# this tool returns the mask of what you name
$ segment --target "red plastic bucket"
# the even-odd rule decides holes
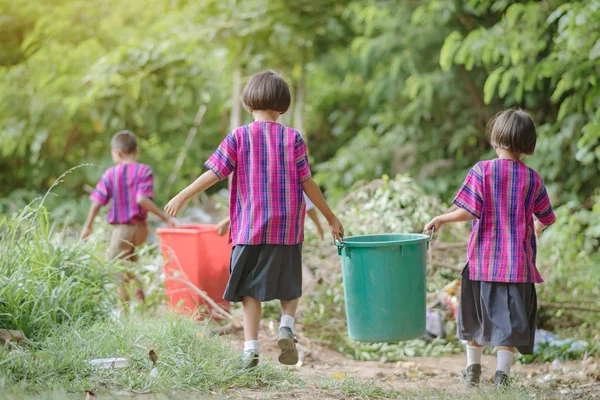
[[[231,249],[227,236],[222,237],[216,234],[216,225],[192,225],[172,228],[157,228],[157,234],[160,240],[160,245],[164,260],[165,284],[169,307],[185,314],[197,313],[201,316],[215,316],[214,312],[195,289],[189,286],[188,282],[204,292],[222,308],[229,312],[229,303],[222,299],[229,277],[229,268]]]

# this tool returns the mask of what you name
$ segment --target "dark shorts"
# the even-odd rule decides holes
[[[536,325],[537,303],[536,289],[533,283],[509,283],[474,281],[469,280],[468,264],[463,271],[457,323],[457,337],[463,340],[472,341],[484,346],[500,346],[515,347],[523,354],[529,354],[533,353]]]
[[[226,301],[239,302],[246,296],[262,301],[279,300],[294,300],[300,298],[302,294],[302,244],[290,245],[237,245],[232,249],[230,268],[230,278],[223,297]]]

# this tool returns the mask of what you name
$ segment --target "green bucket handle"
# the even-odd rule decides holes
[[[334,243],[335,247],[336,246],[338,251],[338,255],[341,256],[342,254],[342,250],[344,246],[343,235],[341,232],[340,235],[341,241],[336,240],[335,238],[333,239]],[[433,240],[433,238],[435,231],[435,226],[434,226],[431,231],[430,237],[428,242],[427,244],[427,248],[429,248],[429,242]]]
[[[338,250],[338,255],[341,256],[342,254],[342,250],[344,246],[343,238],[343,234],[341,233],[339,233],[341,241],[337,241],[334,237],[334,246],[335,244]]]
[[[433,238],[435,231],[435,226],[433,226],[431,230],[430,241],[434,240],[433,239]]]
[[[431,230],[431,232],[429,240],[427,243],[427,249],[429,250],[430,243],[433,239],[433,238],[435,231],[435,226],[433,226]]]

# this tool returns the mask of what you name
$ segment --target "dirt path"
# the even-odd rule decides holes
[[[430,391],[440,395],[459,396],[473,393],[460,382],[460,375],[465,365],[465,355],[455,355],[443,357],[415,357],[403,362],[393,363],[359,362],[351,360],[329,349],[314,345],[309,348],[301,344],[298,348],[305,352],[304,361],[293,369],[297,370],[298,376],[309,384],[306,389],[285,393],[268,393],[250,390],[238,393],[242,398],[255,399],[276,399],[293,398],[302,400],[331,399],[343,399],[351,396],[322,390],[311,384],[324,378],[332,380],[354,379],[372,384],[382,388],[402,392],[406,391],[414,393]],[[600,359],[591,358],[584,361],[568,362],[558,365],[547,364],[514,365],[513,374],[518,385],[540,394],[545,398],[549,395],[555,399],[600,399]],[[261,334],[261,346],[262,358],[277,362],[278,350],[275,344],[275,334],[264,328]],[[484,378],[490,382],[494,373],[496,360],[494,356],[483,356]],[[232,347],[238,350],[243,349],[243,339],[239,336],[229,336]]]

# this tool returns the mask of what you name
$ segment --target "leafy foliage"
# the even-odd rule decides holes
[[[597,24],[598,1],[547,2],[465,1],[430,0],[415,6],[407,2],[353,3],[347,14],[354,25],[356,34],[350,51],[325,57],[320,65],[326,75],[333,75],[336,81],[325,86],[338,101],[329,101],[330,93],[326,90],[315,99],[317,114],[314,130],[332,132],[325,137],[335,140],[327,149],[348,141],[334,157],[321,166],[319,179],[339,196],[356,180],[374,178],[383,173],[408,172],[422,180],[429,191],[449,196],[463,176],[461,172],[477,160],[490,156],[483,132],[485,122],[500,108],[515,106],[524,107],[533,114],[540,131],[540,143],[531,163],[553,185],[556,198],[586,200],[600,183],[598,112],[600,97],[597,83],[600,36]],[[319,73],[312,84],[321,88],[322,77]],[[323,134],[314,134],[320,144]],[[330,117],[326,121],[320,116],[321,112]]]
[[[332,348],[357,360],[372,361],[402,361],[405,357],[424,356],[434,356],[462,352],[462,345],[453,338],[454,326],[448,326],[449,340],[439,338],[429,343],[421,339],[398,343],[361,343],[351,341],[347,336],[344,292],[338,256],[333,258],[322,259],[304,258],[307,265],[317,267],[313,263],[319,263],[316,273],[324,283],[302,303],[302,316],[303,330],[313,337],[328,343]],[[376,232],[422,232],[423,227],[435,214],[444,212],[444,207],[435,197],[427,196],[413,180],[401,176],[391,179],[385,176],[381,180],[372,182],[357,189],[339,204],[341,210],[340,217],[347,222],[346,229],[348,235],[360,235]],[[457,277],[456,272],[436,271],[431,264],[428,273],[428,289],[435,291]],[[456,225],[444,229],[446,235],[455,240],[465,236],[464,226]],[[455,254],[448,253],[445,260],[450,264],[457,261]],[[328,263],[326,271],[321,271]]]
[[[78,0],[55,0],[37,8],[24,1],[0,2],[3,37],[11,38],[0,62],[0,89],[4,94],[0,100],[0,166],[4,172],[0,178],[3,194],[17,188],[38,189],[49,186],[60,173],[70,167],[86,162],[108,165],[110,152],[108,146],[111,135],[119,129],[132,129],[141,139],[141,161],[153,165],[157,174],[157,187],[163,185],[171,171],[171,161],[178,155],[199,108],[206,104],[207,110],[196,138],[181,171],[178,187],[202,171],[202,162],[223,138],[227,130],[227,97],[231,90],[230,79],[214,78],[229,76],[238,65],[254,70],[268,67],[286,70],[294,78],[299,66],[327,47],[328,40],[344,37],[345,29],[335,18],[342,10],[333,2],[287,1],[253,2],[203,0],[198,2],[160,0],[150,5],[143,1],[126,2],[110,1],[92,4]],[[80,170],[80,177],[70,180],[69,187],[81,193],[83,183],[93,183],[102,173],[98,170]],[[270,54],[263,51],[265,41],[272,47]],[[158,197],[162,200],[170,195],[159,191]]]
[[[596,1],[555,1],[506,4],[506,8],[499,6],[505,2],[495,1],[483,6],[483,1],[477,9],[478,27],[463,35],[457,30],[447,37],[442,52],[441,65],[448,70],[455,66],[463,66],[468,70],[483,70],[488,74],[484,87],[484,101],[494,107],[521,106],[531,111],[540,127],[542,142],[538,151],[542,155],[533,162],[541,173],[565,192],[578,194],[580,199],[588,198],[600,183],[598,172],[600,168],[600,136],[599,123],[600,89],[598,85],[598,60],[600,56],[600,35],[599,31],[600,3]],[[494,23],[484,22],[484,18],[495,14]]]
[[[199,107],[206,104],[207,111],[185,161],[174,191],[202,171],[202,163],[226,133],[233,71],[240,68],[247,73],[270,67],[283,71],[295,90],[307,80],[307,135],[319,182],[328,188],[330,197],[340,199],[357,180],[371,180],[384,174],[409,173],[419,179],[429,193],[450,196],[472,163],[491,154],[482,131],[486,122],[500,107],[521,106],[532,112],[541,131],[538,152],[530,161],[550,183],[559,202],[587,200],[600,180],[598,63],[600,44],[597,0],[532,2],[427,0],[423,2],[365,1],[197,1],[118,2],[89,3],[78,0],[56,0],[37,7],[21,0],[0,2],[4,43],[0,66],[0,121],[2,190],[8,192],[17,188],[40,189],[48,186],[61,172],[84,161],[109,165],[108,139],[117,129],[130,128],[141,137],[141,160],[155,166],[158,188],[165,184],[173,160],[179,153]],[[81,193],[82,184],[96,181],[102,170],[83,170],[68,185]],[[159,191],[159,199],[171,195]]]

